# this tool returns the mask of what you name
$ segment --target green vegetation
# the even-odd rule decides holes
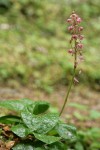
[[[45,0],[44,1],[38,0],[23,0],[19,1],[5,0],[0,2],[0,9],[1,11],[0,20],[0,77],[1,83],[6,83],[10,85],[16,86],[17,82],[20,84],[24,85],[28,84],[36,88],[38,87],[47,91],[52,91],[51,87],[60,83],[67,84],[71,77],[72,62],[71,57],[67,55],[68,39],[69,36],[66,29],[67,25],[66,24],[67,17],[74,8],[79,14],[80,12],[84,21],[83,25],[85,29],[84,32],[85,36],[84,45],[85,45],[84,50],[85,60],[84,64],[80,65],[80,69],[81,67],[83,72],[81,75],[79,80],[85,84],[89,84],[90,86],[98,88],[99,86],[100,73],[99,68],[99,58],[100,58],[98,50],[99,48],[99,25],[100,21],[99,16],[99,12],[100,8],[99,1],[87,0],[87,2],[79,2],[78,0],[70,2],[66,0],[59,1],[51,0],[53,1]]]
[[[49,112],[45,113],[49,107],[49,103],[44,101],[40,101],[36,102],[28,99],[22,99],[20,100],[9,100],[0,102],[0,107],[8,108],[9,109],[14,110],[18,113],[17,114],[16,116],[11,115],[0,117],[0,123],[2,123],[7,124],[10,128],[10,130],[9,131],[13,133],[12,137],[11,138],[8,134],[8,139],[6,137],[6,140],[12,140],[15,141],[16,135],[19,139],[19,142],[17,143],[15,142],[13,149],[11,145],[11,148],[14,150],[20,150],[24,149],[24,148],[28,150],[31,149],[28,147],[31,147],[32,150],[34,149],[47,150],[55,149],[60,150],[65,150],[73,144],[71,143],[77,143],[77,139],[76,128],[70,125],[68,125],[60,121],[59,114]],[[2,140],[4,140],[4,136],[5,128],[3,128],[3,124],[1,124],[1,131],[0,135],[2,136]],[[16,104],[16,108],[15,106]],[[27,140],[27,144],[26,142]]]
[[[55,150],[53,149],[60,150],[68,150],[71,148],[75,150],[98,150],[100,147],[100,131],[98,127],[87,129],[79,130],[77,131],[75,127],[69,124],[66,124],[61,121],[60,122],[59,113],[50,112],[50,110],[46,112],[50,106],[51,105],[47,102],[43,101],[33,101],[29,99],[22,99],[18,100],[9,100],[1,101],[0,103],[0,107],[3,108],[9,109],[16,112],[16,115],[8,115],[4,116],[4,115],[0,117],[0,139],[6,142],[6,143],[12,141],[13,143],[10,148],[14,150],[19,150],[25,149],[30,150],[28,149],[45,150]],[[84,117],[85,119],[89,119],[93,118],[94,120],[97,119],[97,113],[99,118],[100,114],[100,113],[96,111],[91,111],[90,114],[89,118],[85,118],[85,115]],[[76,103],[72,103],[71,106],[80,109],[85,110],[85,106]],[[75,115],[75,118],[82,121],[83,120],[83,116],[79,117],[79,115]],[[17,142],[16,140],[17,137]]]
[[[4,87],[7,85],[10,87],[19,87],[20,85],[30,87],[41,89],[48,92],[48,93],[52,92],[53,88],[68,84],[72,76],[73,58],[68,55],[67,51],[69,47],[68,40],[70,35],[67,32],[67,27],[66,20],[70,13],[74,10],[83,17],[83,21],[84,33],[85,37],[84,42],[84,52],[85,60],[83,64],[78,67],[82,69],[82,74],[78,76],[78,70],[77,75],[79,80],[81,84],[89,86],[96,89],[99,89],[100,77],[99,61],[100,59],[99,46],[100,40],[99,40],[100,13],[100,9],[99,0],[88,0],[84,1],[76,0],[69,1],[69,0],[9,0],[0,0],[0,85]],[[86,121],[93,122],[99,122],[100,116],[99,108],[91,107],[95,110],[90,110],[89,103],[84,104],[74,103],[69,104],[72,109],[72,113],[66,115],[67,123],[71,121],[72,116],[77,123],[75,124],[78,128],[78,131],[71,125],[66,124],[60,121],[58,115],[58,108],[51,107],[49,112],[46,115],[45,112],[49,107],[49,103],[45,102],[34,102],[26,99],[22,100],[6,101],[0,101],[0,107],[5,107],[0,109],[0,143],[2,139],[6,143],[12,142],[12,147],[15,142],[16,146],[12,150],[24,149],[49,150],[62,150],[66,149],[83,150],[100,150],[100,130],[98,126],[94,125],[93,127],[88,125],[84,127],[83,123]],[[51,122],[50,127],[44,122],[47,120]],[[11,113],[6,109],[10,109],[13,111]],[[34,125],[31,119],[35,122]],[[43,127],[44,123],[45,124],[44,129]],[[74,141],[71,141],[74,137]],[[83,89],[81,87],[80,91]],[[73,110],[76,108],[75,112]],[[30,144],[25,144],[28,142]],[[91,105],[95,105],[94,103]],[[79,127],[78,123],[80,123]],[[34,140],[34,144],[32,143]]]

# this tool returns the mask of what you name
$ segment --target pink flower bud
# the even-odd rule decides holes
[[[83,44],[79,43],[78,45],[77,43],[77,48],[82,49],[83,48]]]
[[[74,50],[70,49],[69,48],[68,53],[72,54],[74,52],[72,51]]]
[[[79,27],[79,29],[77,30],[82,31],[83,29],[83,27]]]
[[[70,23],[73,21],[71,19],[67,19],[67,22]]]
[[[79,35],[79,39],[82,40],[83,40],[84,36],[85,35]]]
[[[78,17],[75,13],[71,15],[70,18],[75,19]]]
[[[73,26],[69,26],[68,29],[69,31],[73,30]]]
[[[77,20],[77,23],[79,23],[83,20],[81,18],[77,18],[76,22]]]
[[[73,40],[74,39],[77,39],[78,37],[78,35],[72,35]]]

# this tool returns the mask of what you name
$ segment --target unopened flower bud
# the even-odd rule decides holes
[[[73,49],[69,49],[68,52],[68,53],[72,54],[73,53]]]
[[[79,35],[79,39],[82,40],[83,40],[84,36],[85,35]]]
[[[77,18],[76,22],[77,20],[77,23],[79,23],[83,20],[81,18]]]
[[[78,37],[78,35],[72,35],[73,40],[74,39],[77,39]]]
[[[78,17],[75,13],[71,15],[70,18],[75,19]]]
[[[69,31],[73,30],[73,26],[69,26],[68,29]]]
[[[70,23],[73,21],[71,19],[67,19],[67,22]]]
[[[77,48],[82,49],[83,48],[83,44],[79,43],[78,45],[77,43]]]
[[[82,62],[84,59],[82,55],[83,49],[82,51],[83,45],[82,43],[81,43],[84,37],[85,36],[81,34],[81,32],[83,29],[83,27],[81,26],[79,26],[79,22],[80,24],[82,20],[75,12],[74,10],[70,16],[71,17],[67,19],[67,22],[70,23],[70,27],[69,25],[68,29],[71,33],[72,35],[70,41],[69,41],[71,45],[71,49],[68,50],[68,54],[69,53],[73,56],[75,57],[74,65],[74,69],[76,69],[78,64]],[[74,78],[74,82],[80,82],[75,78]]]
[[[83,27],[79,27],[79,29],[77,30],[82,31],[83,29]]]

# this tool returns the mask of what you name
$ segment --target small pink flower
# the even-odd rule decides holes
[[[69,49],[68,52],[68,53],[73,54],[73,49]]]
[[[67,19],[67,22],[70,23],[72,22],[72,19]]]
[[[76,22],[77,20],[77,23],[79,23],[83,20],[81,18],[77,18]]]
[[[78,35],[74,34],[76,35],[72,35],[73,40],[74,39],[77,39],[78,37]]]
[[[83,48],[83,44],[79,43],[78,45],[77,43],[77,48],[82,49]]]
[[[79,39],[82,40],[84,39],[84,35],[79,35]]]
[[[79,27],[79,29],[77,30],[82,31],[83,29],[83,27]]]
[[[69,31],[73,30],[73,26],[69,26],[68,29]]]

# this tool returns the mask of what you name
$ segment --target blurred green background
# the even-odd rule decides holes
[[[67,52],[69,46],[69,42],[70,36],[67,32],[67,27],[66,20],[74,9],[82,18],[83,20],[84,31],[83,34],[85,35],[84,44],[84,53],[85,61],[78,67],[82,69],[83,73],[79,76],[79,80],[82,84],[90,86],[93,88],[98,89],[100,84],[100,67],[99,63],[100,59],[100,54],[99,50],[100,44],[100,0],[70,0],[34,0],[0,0],[0,84],[6,84],[11,86],[24,85],[29,85],[35,88],[40,88],[44,90],[50,91],[54,87],[60,84],[67,85],[71,77],[73,62],[71,57]]]
[[[65,110],[64,117],[67,122],[75,124],[80,129],[78,133],[80,141],[76,146],[75,150],[99,150],[100,148],[100,105],[99,99],[100,79],[100,0],[0,0],[0,99],[10,99],[26,97],[32,98],[37,100],[38,98],[51,101],[57,107],[52,109],[52,111],[58,111],[58,107],[60,109],[62,103],[62,99],[65,95],[66,91],[66,85],[68,85],[72,75],[73,61],[73,57],[70,56],[67,51],[70,47],[69,43],[70,35],[67,30],[68,24],[65,22],[74,9],[78,13],[83,20],[82,25],[84,28],[83,34],[85,35],[83,53],[85,60],[83,63],[78,66],[79,67],[78,72],[81,68],[82,72],[81,76],[77,74],[80,83],[78,89],[76,87],[74,93],[73,90],[69,99],[72,101],[68,104],[69,108]],[[19,91],[13,93],[11,97],[8,95],[12,91],[5,88],[7,87],[13,88],[17,89],[21,87],[23,95],[20,95]],[[43,91],[47,93],[52,93],[48,95],[46,94],[43,95]],[[4,86],[5,91],[1,90]],[[23,88],[26,86],[27,90]]]

